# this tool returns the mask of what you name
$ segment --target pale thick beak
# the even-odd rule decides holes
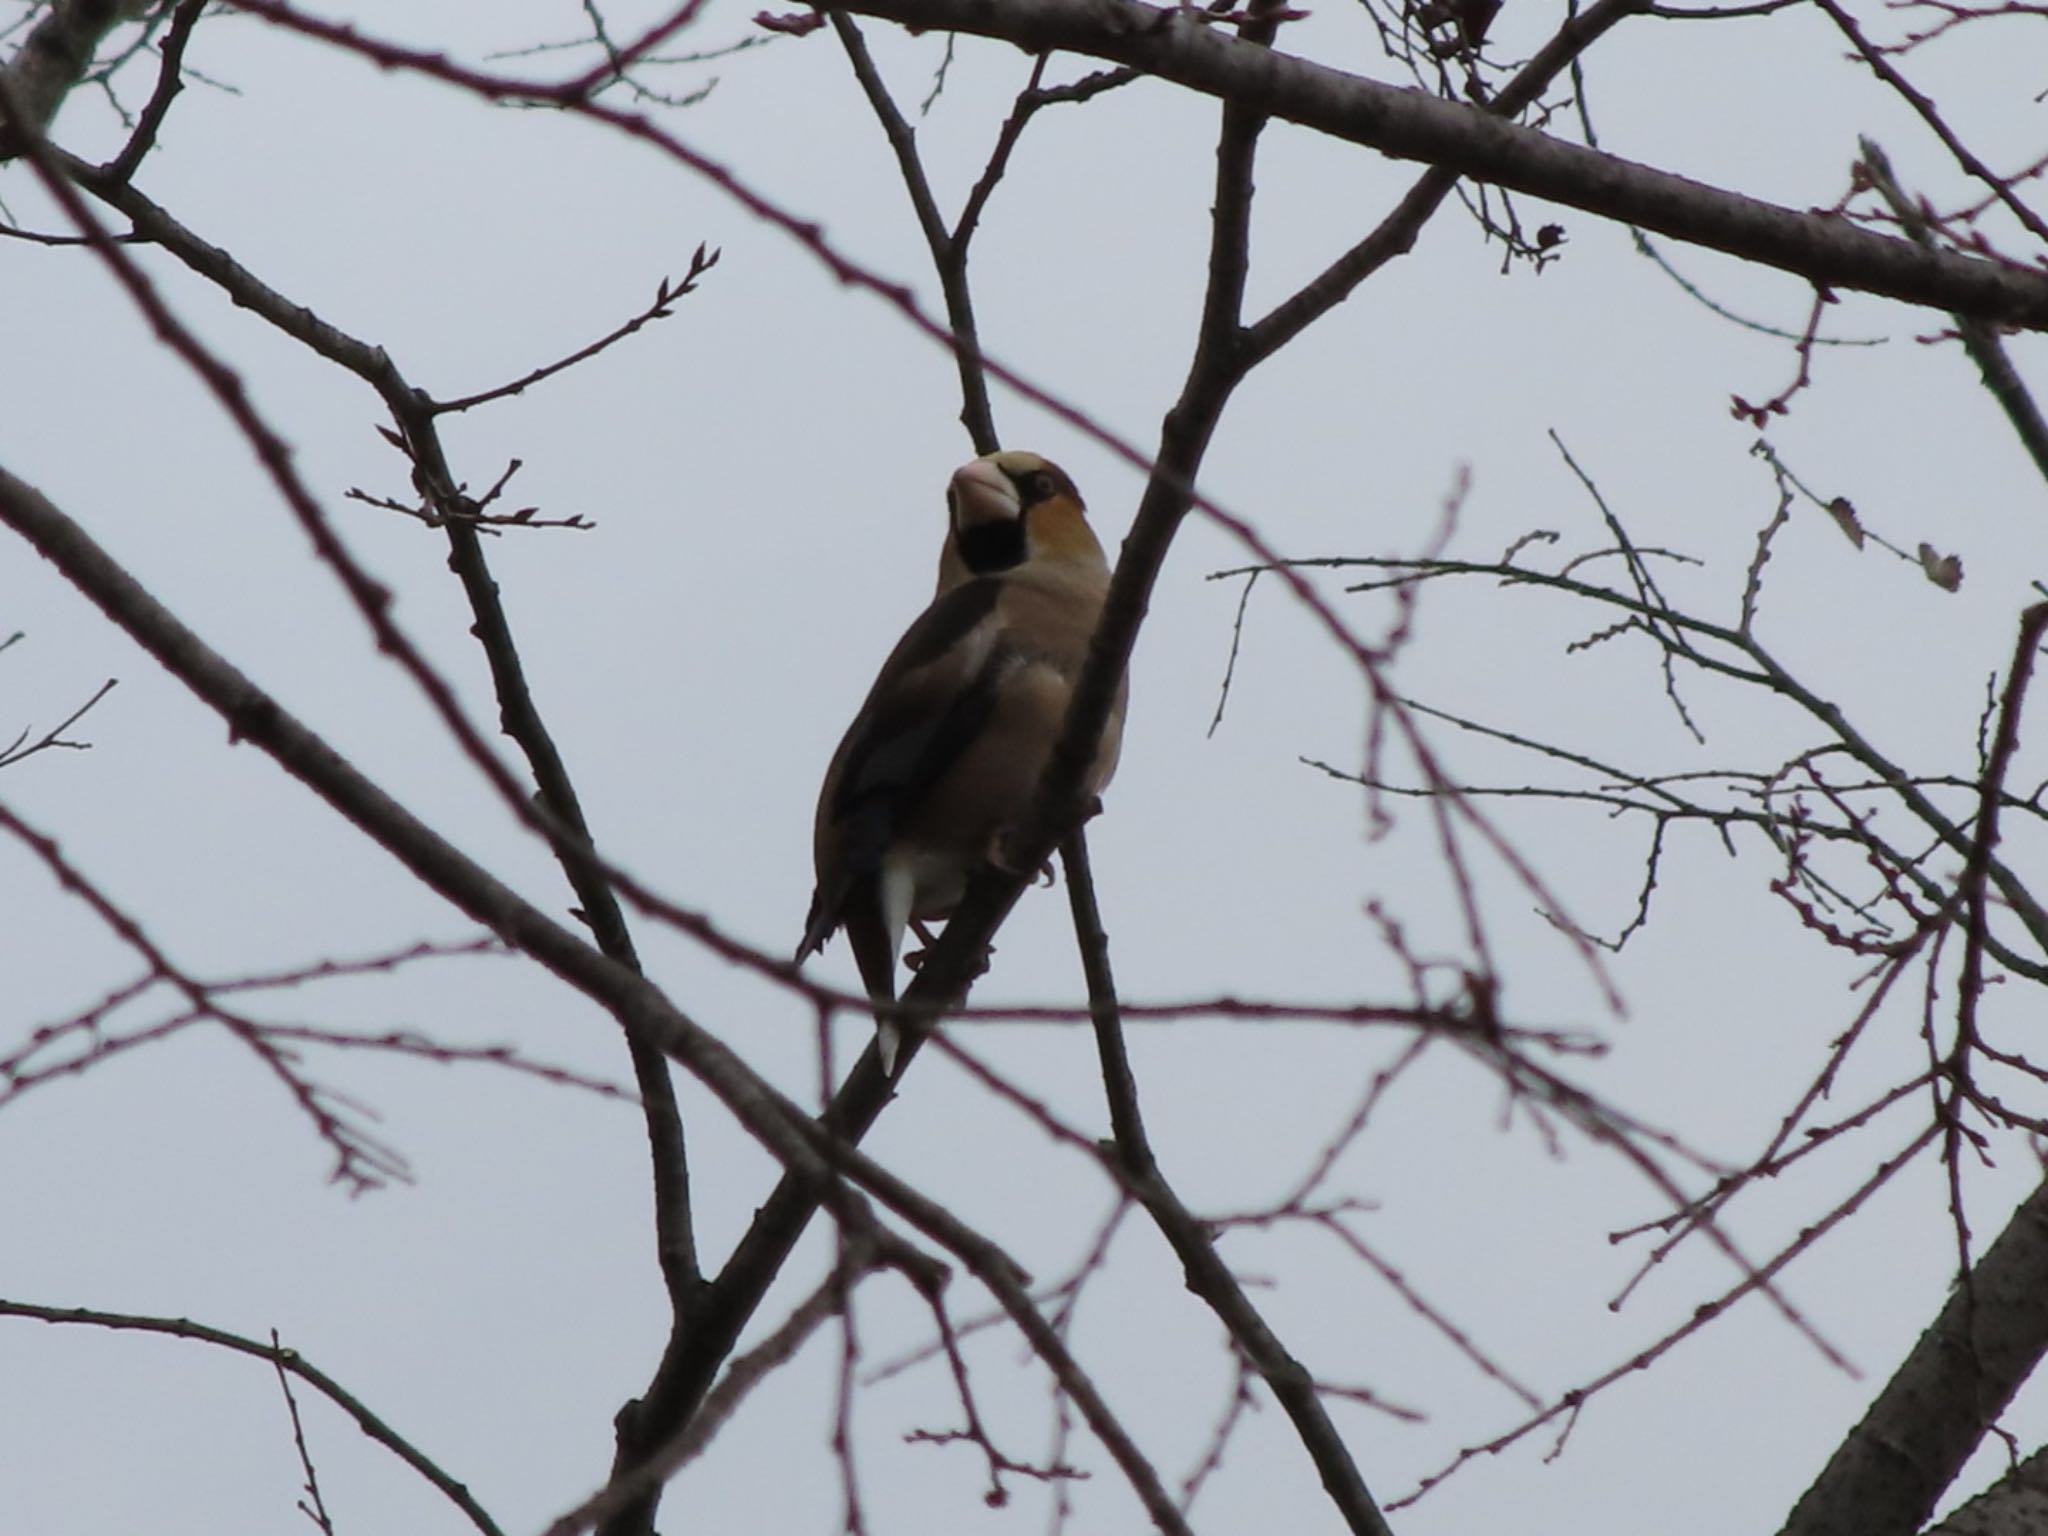
[[[951,481],[949,496],[955,528],[964,528],[1000,520],[1013,520],[1021,516],[1021,501],[1016,488],[1000,468],[988,459],[977,459],[956,470]]]

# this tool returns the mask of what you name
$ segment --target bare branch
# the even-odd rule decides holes
[[[1938,1524],[1927,1528],[1923,1536],[2030,1536],[2048,1522],[2048,1450],[2039,1450],[2013,1467],[1994,1484]]]
[[[797,1354],[819,1326],[837,1313],[844,1280],[836,1269],[773,1331],[749,1352],[734,1358],[697,1412],[682,1428],[640,1462],[616,1476],[593,1496],[550,1523],[543,1536],[570,1536],[595,1527],[642,1500],[699,1455],[758,1384]]]
[[[1825,1216],[1801,1232],[1789,1245],[1726,1291],[1697,1307],[1685,1321],[1628,1359],[1581,1386],[1569,1390],[1509,1430],[1485,1442],[1466,1447],[1389,1507],[1397,1510],[1413,1504],[1477,1458],[1495,1455],[1548,1424],[1570,1424],[1592,1395],[1652,1365],[1683,1342],[1695,1336],[1739,1299],[1755,1290],[1770,1291],[1773,1278],[1803,1252],[1847,1218],[1935,1140],[1935,1130],[1929,1126],[1896,1153],[1880,1162],[1863,1183]],[[1838,1355],[1832,1363],[1855,1374]]]
[[[714,1314],[710,1294],[688,1337],[693,1359],[714,1370],[821,1198],[840,1220],[878,1231],[876,1218],[842,1175],[875,1192],[891,1209],[953,1253],[996,1298],[1079,1410],[1162,1530],[1178,1536],[1187,1530],[1154,1470],[1054,1329],[1036,1310],[1017,1265],[1002,1250],[847,1144],[835,1122],[818,1125],[642,976],[565,930],[414,817],[187,629],[46,498],[0,469],[0,517],[235,729],[392,854],[430,888],[603,1006],[628,1032],[665,1052],[697,1076],[789,1173],[767,1205],[784,1207],[775,1220],[759,1217],[720,1278],[739,1277]],[[870,1121],[888,1092],[871,1046],[853,1080],[865,1084]],[[686,1373],[672,1378],[693,1409],[702,1396]],[[932,964],[919,982],[935,975],[964,992],[967,981]]]
[[[979,205],[972,196],[955,231],[947,229],[916,148],[914,131],[896,106],[853,18],[842,9],[826,13],[895,155],[901,176],[941,285],[962,389],[962,420],[977,454],[993,453],[1001,446],[989,397],[967,269],[968,246]],[[1016,136],[1007,124],[983,181],[991,183]],[[1029,95],[1043,68],[1042,58],[1034,67]],[[1013,113],[1013,121],[1021,131],[1022,117]]]
[[[112,29],[137,13],[132,0],[52,0],[46,12],[10,60],[0,67],[0,164],[23,153],[27,143],[42,135],[72,88],[83,79],[101,42]]]
[[[697,292],[697,281],[719,262],[721,253],[699,243],[683,276],[659,281],[653,303],[608,334],[554,362],[544,365],[509,383],[452,400],[430,402],[426,408],[431,415],[460,413],[484,404],[523,393],[528,388],[592,358],[634,334],[653,321],[670,317],[675,299]]]
[[[63,1325],[79,1325],[111,1330],[152,1333],[196,1341],[261,1360],[305,1382],[347,1414],[367,1437],[393,1452],[453,1503],[483,1536],[502,1536],[501,1530],[471,1495],[469,1490],[387,1425],[385,1421],[323,1371],[304,1359],[298,1352],[274,1342],[270,1344],[184,1319],[46,1306],[0,1298],[0,1315]]]
[[[463,749],[517,816],[545,836],[581,902],[580,913],[608,957],[636,970],[639,964],[607,871],[597,858],[574,786],[533,699],[497,586],[485,562],[472,500],[464,496],[439,441],[432,402],[407,382],[387,353],[327,324],[258,280],[225,252],[201,240],[135,190],[37,142],[30,151],[59,201],[96,246],[153,324],[205,380],[257,452],[282,495],[377,637],[380,649],[400,660]],[[516,782],[459,708],[451,689],[394,623],[385,590],[353,559],[294,470],[283,444],[248,404],[237,379],[170,315],[145,275],[111,246],[56,166],[123,212],[182,261],[316,353],[346,368],[376,389],[399,425],[395,438],[413,462],[416,484],[442,518],[451,547],[451,563],[470,601],[497,692],[501,724],[523,750],[540,789],[537,800]],[[657,1249],[679,1334],[702,1284],[692,1227],[682,1123],[661,1051],[627,1026],[628,1046],[648,1123],[657,1210]],[[673,19],[642,39],[645,46],[675,29]],[[692,278],[711,265],[700,253]]]
[[[208,0],[178,0],[160,46],[160,58],[157,85],[122,150],[104,169],[109,178],[124,181],[131,178],[155,143],[172,103],[183,88],[183,58],[190,36]]]
[[[294,1052],[282,1046],[254,1021],[226,1008],[165,955],[134,918],[120,908],[63,854],[55,842],[40,834],[4,805],[0,805],[0,828],[28,848],[65,890],[79,898],[148,968],[151,978],[163,980],[185,997],[190,1018],[214,1019],[251,1051],[283,1085],[335,1157],[331,1177],[358,1194],[410,1176],[404,1156],[363,1126],[364,1107],[312,1081],[301,1069]]]
[[[69,740],[64,733],[104,698],[117,685],[118,679],[108,679],[80,706],[62,721],[33,741],[29,740],[31,729],[22,730],[13,741],[0,749],[0,768],[10,767],[38,753],[48,750],[89,750],[92,743]]]
[[[305,1436],[297,1402],[281,1358],[286,1352],[274,1327],[271,1331],[272,1361],[287,1407],[295,1446],[305,1480],[303,1489],[308,1498],[297,1506],[325,1536],[335,1536],[333,1523],[327,1512],[318,1482],[317,1474]]]
[[[1122,1038],[1113,983],[1083,835],[1077,831],[1062,846],[1061,854],[1088,983],[1115,1142],[1125,1188],[1142,1203],[1181,1262],[1189,1290],[1202,1299],[1228,1331],[1242,1360],[1259,1375],[1286,1411],[1348,1530],[1373,1536],[1392,1535],[1325,1405],[1310,1372],[1288,1351],[1252,1303],[1238,1279],[1217,1252],[1212,1231],[1181,1202],[1158,1167],[1145,1131],[1134,1079]],[[1184,1491],[1184,1505],[1192,1499],[1193,1486]]]
[[[1793,1510],[1780,1536],[1907,1536],[1921,1529],[1938,1500],[2048,1347],[2048,1183],[2022,1201],[2002,1233],[1982,1257]]]
[[[2048,478],[2048,422],[2008,358],[1995,330],[1974,318],[1958,313],[1953,316],[1964,345],[1977,365],[1986,386],[2006,414],[2040,473]],[[1873,184],[1914,241],[1933,249],[1933,236],[1923,208],[1909,200],[1897,183],[1885,154],[1872,139],[1860,139],[1864,168]]]
[[[998,7],[971,0],[860,0],[846,8],[913,27],[1000,37],[1030,52],[1069,51],[1139,68],[1153,75],[1400,158],[1416,160],[1797,274],[1826,287],[1855,289],[2034,329],[2048,328],[2048,275],[1992,261],[1918,250],[1910,243],[1716,189],[1513,126],[1482,110],[1369,81],[1306,60],[1262,49],[1131,0],[1007,0]]]
[[[1908,103],[1946,147],[1965,172],[1985,185],[1996,199],[2036,238],[2048,243],[2048,223],[2017,198],[2008,179],[1995,174],[1959,138],[1930,99],[1916,89],[1865,35],[1855,19],[1834,0],[1813,0],[1820,10],[1827,15],[1877,77]]]

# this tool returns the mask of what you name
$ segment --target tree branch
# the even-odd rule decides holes
[[[157,83],[122,151],[104,168],[109,176],[120,181],[130,179],[154,144],[172,103],[183,88],[183,56],[191,34],[208,0],[178,0],[160,46],[160,62]]]
[[[2048,329],[2048,275],[1987,260],[1926,251],[1829,216],[1796,212],[1585,148],[1501,120],[1485,110],[1382,84],[1239,40],[1181,10],[1158,9],[1129,0],[854,0],[845,8],[919,29],[963,32],[1006,40],[1033,54],[1057,49],[1108,60],[1398,158],[1415,160],[1789,272],[1824,287],[1854,289],[2033,329]]]
[[[449,464],[435,423],[438,413],[482,399],[441,406],[410,384],[385,349],[347,334],[265,284],[225,251],[203,240],[124,179],[48,147],[37,147],[67,175],[128,218],[136,229],[234,300],[306,347],[370,385],[391,413],[421,493],[440,513],[450,548],[449,564],[464,588],[492,677],[502,730],[519,746],[535,778],[541,815],[536,819],[579,901],[579,911],[605,955],[637,971],[639,962],[611,882],[592,850],[591,832],[564,761],[539,712],[474,518],[462,514],[474,508]],[[682,1333],[703,1282],[693,1232],[683,1126],[662,1052],[628,1033],[627,1046],[648,1127],[656,1216],[657,1255],[671,1303],[674,1333]],[[452,698],[392,630],[375,586],[349,564],[330,532],[323,539],[317,510],[301,491],[292,504],[376,628],[383,648],[407,661],[414,675],[517,814],[530,815],[525,796],[453,709]],[[666,302],[689,291],[710,262],[701,252],[676,289],[664,283],[653,311],[601,343],[600,348],[664,312]],[[232,400],[247,413],[237,385]]]
[[[1935,103],[1917,90],[1885,56],[1883,51],[1870,43],[1853,17],[1834,0],[1812,0],[1815,5],[1831,19],[1874,74],[1912,107],[1965,172],[1980,182],[2035,239],[2048,243],[2048,223],[2018,198],[2009,180],[1996,174],[1965,145],[1943,117]]]
[[[1147,1135],[1123,1037],[1107,947],[1096,902],[1084,835],[1078,830],[1062,843],[1061,852],[1088,987],[1114,1136],[1125,1188],[1144,1206],[1182,1264],[1187,1289],[1206,1303],[1286,1412],[1348,1529],[1363,1536],[1391,1536],[1390,1530],[1322,1400],[1312,1376],[1275,1335],[1215,1247],[1211,1229],[1183,1204],[1159,1169]]]
[[[694,1417],[638,1464],[622,1471],[599,1491],[549,1525],[543,1536],[573,1536],[643,1499],[702,1452],[757,1384],[795,1355],[820,1325],[838,1313],[847,1281],[843,1265],[830,1274],[780,1326],[746,1353],[734,1360]]]
[[[461,1483],[454,1479],[323,1371],[308,1362],[296,1351],[183,1319],[45,1306],[0,1298],[0,1315],[60,1324],[84,1325],[110,1330],[154,1333],[205,1343],[270,1363],[280,1372],[297,1376],[348,1414],[365,1436],[388,1448],[455,1504],[484,1536],[501,1536],[500,1529]]]
[[[996,451],[1000,445],[989,399],[966,265],[967,239],[949,234],[917,151],[915,133],[891,97],[856,22],[843,10],[835,9],[827,13],[863,91],[888,140],[940,282],[961,382],[963,405],[961,420],[978,455]]]
[[[1959,824],[1940,810],[1922,785],[1860,733],[1841,710],[1798,679],[1752,634],[1571,577],[1511,563],[1357,557],[1319,562],[1393,569],[1407,574],[1394,577],[1391,584],[1455,575],[1485,575],[1517,584],[1545,587],[1585,597],[1668,627],[1673,636],[1715,639],[1754,665],[1744,668],[1644,626],[1661,645],[1674,645],[1687,661],[1706,670],[1779,693],[1823,725],[1842,748],[1878,780],[1941,842],[1968,860],[1976,846]],[[2034,942],[2048,955],[2048,913],[2010,866],[1994,857],[1988,863],[1989,877]],[[1367,582],[1346,590],[1359,591],[1382,584]]]
[[[84,76],[102,39],[135,11],[129,0],[51,0],[47,14],[38,22],[12,58],[0,67],[0,165],[22,154],[28,143],[41,136],[70,92]]]
[[[2013,425],[2038,472],[2048,479],[2048,423],[2007,355],[1995,328],[1962,313],[1952,314],[1957,330],[1985,385]],[[1859,142],[1867,175],[1912,240],[1924,248],[1935,249],[1934,237],[1924,207],[1911,201],[1897,183],[1887,157],[1875,141],[1865,136]]]
[[[1950,1296],[1938,1316],[1793,1510],[1780,1536],[1907,1536],[1918,1531],[1979,1442],[2048,1349],[2048,1183],[2042,1184],[2018,1207],[2004,1231]]]
[[[1156,1473],[1027,1294],[1022,1271],[1000,1248],[835,1135],[832,1123],[817,1124],[644,977],[564,929],[412,815],[187,628],[73,522],[32,488],[0,468],[0,520],[51,561],[74,586],[228,723],[234,739],[256,745],[403,864],[429,888],[603,1007],[632,1035],[645,1038],[695,1075],[788,1172],[780,1189],[803,1190],[801,1217],[788,1225],[789,1245],[822,1199],[841,1221],[872,1231],[877,1219],[846,1179],[869,1191],[914,1227],[954,1254],[994,1296],[1078,1407],[1161,1530],[1179,1534],[1187,1529]],[[855,1075],[881,1076],[872,1046]],[[712,1370],[731,1348],[728,1342],[706,1366]],[[948,977],[964,994],[966,978]]]
[[[1927,1529],[1923,1536],[2035,1536],[2048,1527],[2048,1450],[2039,1450],[2007,1472],[2004,1477],[1939,1523]]]
[[[1450,168],[1431,166],[1373,231],[1297,292],[1249,327],[1244,343],[1249,361],[1254,365],[1281,349],[1389,261],[1408,252],[1433,213],[1458,182],[1458,173]],[[1500,118],[1511,119],[1533,104],[1554,79],[1618,22],[1643,10],[1647,0],[1598,0],[1585,13],[1569,18],[1483,109]]]

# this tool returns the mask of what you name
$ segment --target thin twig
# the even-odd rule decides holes
[[[1980,181],[2029,233],[2048,244],[2048,222],[2018,199],[2008,179],[1995,174],[1959,138],[1930,99],[1913,87],[1881,51],[1869,42],[1855,19],[1834,0],[1813,0],[1819,9],[1830,18],[1869,68],[1919,115],[1967,174]],[[1866,161],[1872,144],[1865,139]]]
[[[1982,321],[1959,313],[1951,314],[1967,351],[1977,364],[1985,384],[2008,417],[2039,472],[2048,478],[2048,423],[2008,357],[1995,329]],[[1910,237],[1927,250],[1936,248],[1925,210],[1908,199],[1897,183],[1885,153],[1871,138],[1859,139],[1866,173]]]
[[[160,979],[183,995],[193,1016],[215,1020],[247,1048],[280,1081],[334,1156],[331,1178],[358,1194],[411,1176],[402,1153],[363,1127],[364,1107],[312,1081],[300,1070],[295,1054],[277,1044],[258,1023],[224,1007],[199,983],[170,959],[141,926],[63,853],[58,845],[0,803],[0,828],[28,848],[64,889],[82,901],[114,935],[140,958],[152,978]]]
[[[160,44],[160,63],[157,83],[135,126],[120,152],[103,169],[113,180],[130,180],[154,144],[174,99],[183,88],[183,58],[190,36],[208,0],[178,0]]]
[[[451,400],[430,402],[427,408],[432,415],[454,414],[521,393],[532,386],[587,361],[634,334],[652,322],[672,316],[674,300],[695,293],[698,280],[719,262],[721,252],[699,244],[692,256],[687,271],[679,278],[664,278],[658,283],[654,301],[645,309],[604,336],[551,363],[542,366],[509,383]]]
[[[325,1536],[334,1536],[334,1528],[318,1484],[317,1474],[305,1436],[298,1407],[282,1357],[287,1354],[274,1327],[270,1334],[273,1353],[272,1362],[287,1406],[294,1441],[304,1478],[303,1491],[308,1497],[297,1506]]]
[[[1373,1536],[1392,1535],[1307,1370],[1286,1349],[1248,1297],[1241,1283],[1217,1252],[1211,1231],[1178,1199],[1159,1168],[1146,1135],[1135,1082],[1122,1038],[1113,981],[1083,835],[1076,831],[1060,850],[1089,992],[1111,1121],[1126,1188],[1142,1203],[1182,1263],[1189,1289],[1202,1299],[1228,1331],[1241,1358],[1254,1368],[1284,1409],[1348,1530]],[[1183,1510],[1193,1498],[1193,1487],[1183,1490]]]
[[[34,741],[29,741],[30,729],[24,728],[12,742],[0,750],[0,768],[7,768],[45,750],[90,750],[91,743],[70,740],[63,734],[103,699],[117,685],[118,679],[108,679],[85,702],[59,723]]]
[[[454,1479],[331,1377],[302,1357],[297,1350],[270,1344],[184,1319],[111,1312],[82,1308],[51,1307],[0,1298],[0,1315],[60,1324],[159,1334],[204,1343],[266,1362],[308,1384],[347,1414],[367,1437],[390,1450],[452,1502],[483,1536],[502,1536],[501,1530],[461,1483]]]
[[[891,147],[941,286],[962,392],[962,420],[977,455],[991,453],[1001,447],[991,405],[967,269],[967,256],[974,223],[965,213],[956,231],[948,231],[916,148],[914,131],[895,104],[850,13],[836,8],[826,13]],[[1006,156],[1014,137],[1006,127],[991,166]],[[1043,67],[1042,57],[1034,68],[1033,85]],[[970,197],[969,210],[979,211]]]

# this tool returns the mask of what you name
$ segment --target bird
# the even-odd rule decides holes
[[[935,597],[894,646],[830,761],[817,801],[813,843],[816,883],[795,964],[818,951],[843,926],[866,991],[878,1007],[878,1050],[885,1075],[894,1077],[899,1031],[880,1011],[896,999],[895,969],[905,927],[951,916],[979,863],[1004,860],[1004,836],[1023,820],[1060,730],[1108,591],[1110,568],[1071,478],[1035,452],[1005,451],[977,457],[952,474],[947,497],[949,514]],[[1128,685],[1121,684],[1079,797],[1094,804],[1113,776],[1120,751]]]

